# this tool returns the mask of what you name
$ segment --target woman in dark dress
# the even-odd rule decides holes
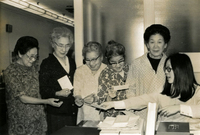
[[[61,77],[67,76],[71,83],[72,85],[73,83],[73,79],[76,66],[74,59],[71,58],[66,56],[70,48],[73,44],[73,36],[72,32],[68,29],[64,27],[56,27],[58,28],[54,28],[51,34],[51,38],[50,40],[53,50],[54,48],[53,54],[50,54],[49,57],[43,60],[40,66],[39,78],[40,86],[40,90],[42,98],[46,99],[47,98],[53,98],[51,97],[57,98],[61,101],[63,101],[62,107],[58,108],[57,108],[47,105],[47,114],[48,132],[49,134],[54,132],[59,129],[65,126],[75,126],[76,124],[77,111],[77,107],[74,103],[73,90],[71,90],[67,88],[62,89],[58,81],[58,79],[63,78]]]

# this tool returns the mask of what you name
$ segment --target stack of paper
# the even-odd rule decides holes
[[[130,135],[128,134],[135,135],[143,135],[143,119],[140,119],[139,116],[134,116],[120,115],[115,118],[116,117],[106,117],[106,119],[102,122],[100,122],[98,126],[100,130],[101,130],[100,135]]]
[[[113,127],[126,127],[129,121],[129,116],[125,115],[118,115],[115,120],[112,126]]]

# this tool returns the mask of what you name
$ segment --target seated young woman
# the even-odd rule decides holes
[[[165,82],[163,91],[160,93],[145,94],[140,96],[128,98],[128,99],[121,101],[110,102],[106,102],[101,105],[105,105],[110,107],[110,108],[114,107],[116,109],[124,109],[131,110],[129,109],[139,110],[143,108],[148,107],[147,106],[149,102],[153,102],[157,103],[158,107],[158,120],[161,121],[167,121],[186,122],[195,123],[200,122],[200,87],[195,78],[194,75],[192,64],[190,58],[185,54],[176,53],[168,57],[165,62],[164,66],[164,70],[166,77],[166,82]]]

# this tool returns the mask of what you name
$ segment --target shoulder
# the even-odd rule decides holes
[[[12,63],[5,69],[4,74],[6,75],[12,72],[15,72],[16,71],[16,67],[15,64]]]
[[[137,58],[132,61],[132,64],[141,63],[142,63],[147,60],[148,60],[147,55],[147,53],[146,53],[141,56]]]
[[[73,58],[69,57],[68,58],[69,62],[75,64],[75,60]]]
[[[49,68],[47,69],[57,66],[59,62],[58,61],[54,55],[53,54],[49,54],[49,56],[47,58],[43,59],[41,65],[40,64],[40,69],[43,68]]]
[[[105,64],[103,63],[102,63],[99,69],[99,71],[103,71],[105,69],[109,67]]]
[[[46,63],[54,61],[56,59],[54,55],[52,54],[48,54],[50,55],[46,58],[42,60],[42,63]]]
[[[136,69],[141,70],[139,69],[145,67],[145,64],[146,66],[148,62],[147,53],[146,53],[141,56],[133,60],[130,66],[131,69],[129,70],[133,70]]]
[[[197,95],[200,99],[200,86],[198,85],[195,91],[195,95]]]
[[[129,66],[126,62],[123,69],[125,72],[128,72],[130,67]]]
[[[76,69],[75,73],[77,74],[84,73],[88,70],[90,69],[87,67],[88,66],[84,64],[80,66]]]

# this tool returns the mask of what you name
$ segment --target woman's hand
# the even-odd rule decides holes
[[[105,108],[105,110],[109,109],[114,108],[114,102],[103,102],[100,106],[103,108]]]
[[[94,102],[95,102],[95,94],[92,94],[84,98],[84,102],[90,104]]]
[[[46,103],[55,107],[60,107],[63,103],[63,101],[59,101],[59,99],[51,98],[47,99],[48,103]]]
[[[180,105],[171,105],[173,106],[168,106],[164,107],[159,110],[160,115],[166,117],[173,115],[179,112],[180,112]]]
[[[116,92],[113,87],[109,89],[108,88],[108,93],[111,98],[115,98],[116,96]]]
[[[59,96],[68,97],[69,94],[71,94],[71,90],[67,89],[63,89],[61,90],[57,92],[56,91],[56,96]]]
[[[84,102],[90,104],[94,102],[95,98],[94,99],[94,94],[92,94],[90,95],[85,98],[84,97]]]
[[[75,96],[75,104],[80,107],[81,106],[84,104],[84,100],[80,97],[82,96]]]

